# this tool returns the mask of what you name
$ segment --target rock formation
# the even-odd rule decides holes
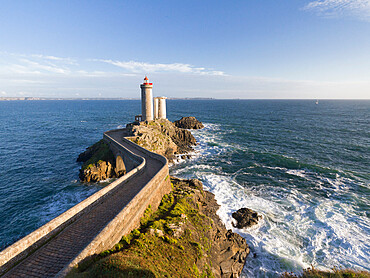
[[[219,206],[216,202],[212,193],[204,191],[202,183],[198,180],[185,180],[171,177],[172,192],[164,196],[158,209],[148,207],[140,221],[140,228],[134,230],[112,248],[80,264],[69,277],[124,277],[208,277],[225,278],[238,277],[242,271],[246,258],[249,253],[249,248],[245,240],[239,235],[227,230],[216,213]]]
[[[197,179],[187,180],[171,177],[172,192],[164,196],[158,210],[149,207],[140,222],[142,226],[125,237],[110,250],[105,251],[80,265],[75,271],[71,277],[98,277],[103,273],[111,277],[130,275],[135,272],[139,276],[143,274],[147,277],[212,277],[223,278],[239,277],[249,253],[249,248],[245,239],[230,230],[227,230],[216,212],[219,207],[212,193],[203,190],[203,184]],[[149,150],[165,156],[171,161],[176,154],[185,154],[192,150],[197,141],[188,130],[179,127],[164,118],[156,121],[133,123],[126,126],[126,138]],[[112,153],[105,142],[101,141],[89,148],[79,156],[78,161],[85,161],[80,174],[82,180],[93,181],[117,175],[120,162],[116,162]],[[187,125],[179,125],[186,128],[199,128],[199,124],[193,124]]]
[[[166,119],[156,119],[158,120],[147,122],[131,123],[126,126],[126,136],[135,143],[149,150],[164,156],[171,162],[175,159],[177,154],[182,154],[188,157],[187,153],[191,152],[196,144],[196,141],[190,131],[176,127],[173,123]],[[83,182],[95,182],[112,178],[117,178],[126,173],[125,166],[119,156],[116,160],[113,154],[109,149],[109,146],[102,140],[90,147],[77,158],[77,162],[84,162],[80,170],[79,178]]]
[[[187,129],[200,129],[204,128],[203,124],[194,117],[182,117],[181,119],[174,122],[175,125],[180,128]]]
[[[240,229],[245,228],[247,228],[257,224],[260,218],[261,220],[262,216],[257,214],[258,213],[248,208],[242,208],[232,213],[232,217],[237,221],[237,224],[234,224],[233,222],[233,226]]]
[[[107,144],[102,140],[100,141],[91,146],[92,147],[87,148],[85,152],[81,153],[77,159],[77,162],[84,162],[80,170],[79,177],[82,182],[95,182],[112,178],[117,178],[125,174],[126,170],[125,166],[121,157],[115,158],[112,152]]]
[[[249,252],[249,248],[244,238],[230,230],[227,230],[219,217],[216,213],[219,207],[213,193],[203,190],[203,185],[198,179],[186,180],[171,177],[173,178],[171,180],[175,187],[179,187],[183,191],[191,190],[194,208],[198,208],[198,213],[203,214],[213,220],[208,223],[211,227],[203,233],[211,242],[210,253],[208,257],[204,257],[197,262],[198,269],[202,269],[202,265],[206,264],[209,259],[212,272],[216,277],[238,277],[242,270]]]
[[[176,127],[173,123],[166,119],[158,119],[154,121],[134,123],[128,124],[126,127],[127,134],[133,142],[149,150],[165,156],[170,162],[174,159],[176,154],[185,154],[193,150],[192,147],[196,145],[196,141],[192,134],[187,130]]]

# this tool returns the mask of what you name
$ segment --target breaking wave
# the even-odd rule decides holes
[[[205,124],[205,129],[192,131],[199,144],[196,148],[196,156],[171,167],[171,174],[186,178],[195,177],[203,181],[205,189],[212,192],[221,206],[218,213],[228,229],[232,229],[247,239],[251,251],[241,277],[276,277],[286,271],[299,272],[312,265],[323,270],[338,266],[366,270],[370,270],[368,255],[370,251],[370,222],[365,212],[359,208],[360,193],[355,191],[359,188],[366,190],[366,184],[352,176],[338,170],[304,162],[288,156],[250,149],[239,142],[235,143],[227,136],[236,130],[224,130],[221,125]],[[232,212],[242,207],[251,208],[263,216],[259,224],[249,229],[237,229],[232,226]]]

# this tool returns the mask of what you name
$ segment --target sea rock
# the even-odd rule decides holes
[[[96,182],[104,180],[111,178],[118,178],[126,173],[126,168],[123,161],[122,157],[118,156],[115,158],[113,153],[109,148],[108,144],[105,143],[103,139],[99,141],[90,147],[86,149],[86,151],[80,154],[77,159],[77,162],[83,162],[83,163],[79,172],[79,177],[82,182]]]
[[[181,119],[174,122],[175,126],[180,127],[178,128],[189,129],[200,129],[204,128],[204,125],[198,120],[194,117],[182,117]]]
[[[176,154],[185,154],[192,151],[197,142],[190,131],[176,127],[174,124],[166,119],[156,119],[158,120],[147,122],[137,122],[126,125],[126,132],[131,140],[135,143],[149,150],[162,155],[166,157],[169,161],[173,161]]]
[[[172,191],[164,196],[159,207],[148,207],[140,222],[141,226],[122,238],[113,248],[87,260],[71,273],[71,277],[130,277],[205,277],[224,278],[239,277],[249,253],[249,248],[244,238],[230,230],[226,229],[216,212],[219,207],[212,193],[203,190],[203,184],[197,179],[188,180],[170,177],[172,187]],[[134,273],[132,266],[135,266]]]
[[[84,182],[96,182],[108,179],[116,176],[115,173],[114,168],[111,162],[107,161],[100,161],[94,164],[90,164],[92,165],[86,169],[81,169],[80,172],[79,176],[81,181]]]
[[[258,213],[248,208],[242,208],[232,213],[232,217],[237,221],[237,224],[234,224],[233,222],[233,226],[240,229],[245,228],[247,228],[257,224],[258,222],[262,217],[261,215],[258,215]]]

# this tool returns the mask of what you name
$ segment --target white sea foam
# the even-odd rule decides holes
[[[194,150],[194,151],[187,153],[186,155],[180,154],[175,155],[175,159],[173,160],[172,164],[177,165],[185,162],[194,160],[195,158],[199,157],[199,153],[198,152]]]
[[[293,211],[289,212],[278,202],[255,196],[253,192],[241,191],[230,185],[234,182],[219,176],[203,177],[207,188],[214,193],[222,208],[217,212],[228,228],[232,228],[230,213],[241,207],[248,207],[264,215],[263,221],[260,225],[246,231],[242,230],[236,230],[247,239],[252,251],[252,256],[249,257],[244,271],[244,275],[252,276],[265,274],[272,275],[288,269],[296,271],[308,267],[312,264],[323,269],[327,266],[344,265],[350,257],[365,258],[369,249],[366,244],[369,240],[366,231],[367,223],[364,229],[360,229],[348,220],[348,207],[336,212],[332,211],[333,204],[322,202],[318,208],[314,209],[308,204],[302,204],[296,196],[291,199]],[[354,260],[350,263],[345,264],[350,267],[355,267],[360,265],[370,267],[363,259]],[[366,248],[357,248],[364,245]]]
[[[287,170],[286,173],[300,177],[305,178],[306,178],[306,172],[303,170]]]
[[[54,194],[54,195],[47,197],[47,202],[46,200],[45,205],[41,211],[40,216],[41,222],[45,223],[49,221],[68,209],[82,201],[100,189],[102,187],[91,185],[80,187],[83,186],[79,184],[74,186],[74,191],[70,188]]]
[[[288,171],[288,169],[283,167],[274,167],[262,165],[256,164],[257,166],[262,167],[269,169],[275,170]]]
[[[338,174],[333,178],[326,177],[321,174],[305,169],[291,169],[256,164],[249,167],[241,168],[234,173],[225,173],[220,166],[209,165],[209,159],[223,153],[231,153],[241,147],[222,142],[219,136],[221,132],[219,126],[205,124],[206,128],[193,132],[199,144],[196,148],[198,155],[192,162],[185,162],[179,167],[172,169],[174,175],[185,177],[196,177],[203,181],[205,189],[214,193],[217,201],[221,206],[217,213],[225,224],[228,229],[232,229],[245,237],[251,249],[251,253],[243,270],[242,277],[274,277],[286,271],[298,272],[312,265],[320,269],[325,269],[338,266],[369,270],[368,254],[370,253],[369,239],[370,223],[365,213],[361,215],[357,214],[352,204],[324,197],[318,192],[317,196],[299,187],[275,187],[270,184],[263,184],[249,188],[237,182],[236,176],[252,174],[247,172],[257,167],[278,171],[301,178],[328,196],[342,194],[348,191],[353,180]],[[242,207],[247,207],[256,211],[263,216],[259,224],[247,230],[233,228],[231,213]],[[276,181],[276,177],[265,174],[253,173],[254,176],[268,177]],[[287,181],[281,178],[280,184]]]

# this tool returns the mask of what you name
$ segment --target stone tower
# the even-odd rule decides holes
[[[155,97],[154,100],[154,114],[156,119],[166,119],[166,97]]]
[[[149,83],[149,81],[148,77],[144,77],[144,83],[140,85],[141,89],[141,93],[142,117],[142,121],[152,121],[153,119],[153,102],[152,93],[153,83]]]
[[[158,119],[158,111],[159,101],[158,97],[154,97],[154,119]]]

